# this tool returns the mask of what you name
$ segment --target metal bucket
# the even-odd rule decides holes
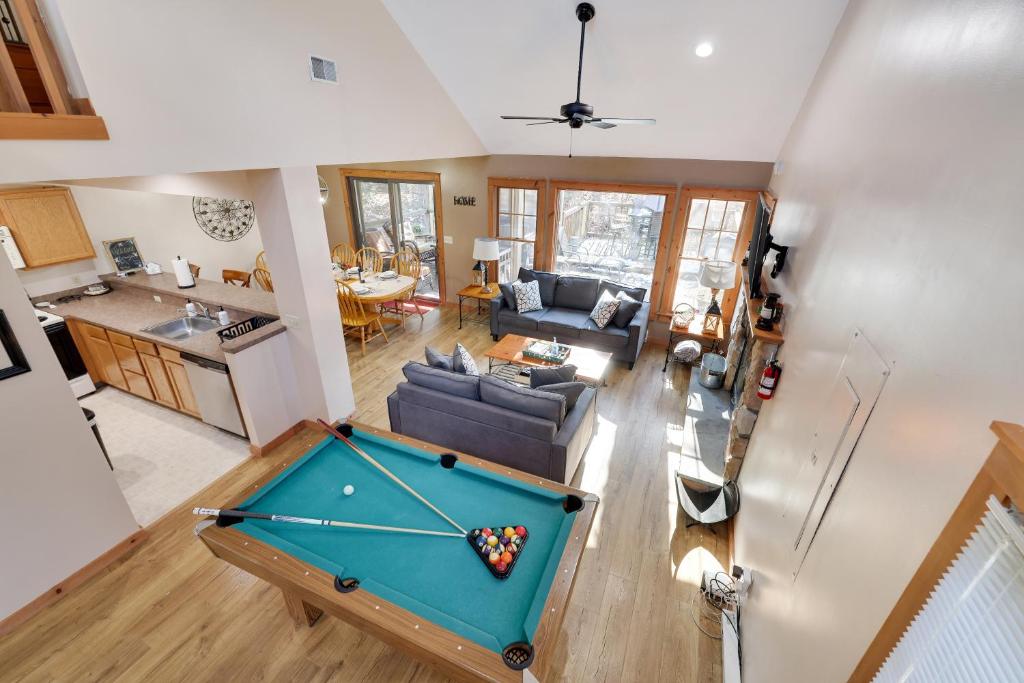
[[[726,359],[721,355],[712,353],[708,353],[703,356],[701,361],[699,383],[705,387],[711,389],[717,389],[722,387],[726,370]]]

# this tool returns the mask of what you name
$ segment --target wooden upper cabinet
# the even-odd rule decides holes
[[[32,268],[85,259],[94,258],[95,252],[70,190],[66,188],[34,188],[14,191],[0,192],[0,224],[8,225],[28,268]]]

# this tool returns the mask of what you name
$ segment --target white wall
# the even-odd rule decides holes
[[[171,262],[178,254],[201,267],[200,278],[220,281],[222,269],[253,270],[256,255],[263,249],[257,224],[243,238],[230,242],[219,241],[207,235],[198,225],[193,213],[191,196],[80,186],[73,186],[71,191],[96,252],[97,258],[35,269],[17,271],[20,282],[32,296],[43,295],[97,281],[97,275],[114,271],[102,241],[134,236],[144,260],[160,263],[167,272],[171,271]]]
[[[1024,323],[1019,315],[1024,234],[1020,227],[1020,189],[1024,182],[1020,117],[1024,107],[1024,6],[1017,0],[936,3],[931,0],[858,0],[851,3],[783,151],[784,170],[771,183],[780,198],[774,233],[779,243],[793,245],[784,279],[772,284],[784,294],[788,319],[781,358],[785,366],[776,398],[763,407],[740,478],[744,498],[735,531],[736,561],[755,570],[755,584],[742,620],[744,681],[842,681],[848,677],[995,442],[987,427],[993,419],[1024,421],[1024,368],[1020,354]],[[795,583],[792,520],[781,517],[819,413],[819,397],[829,388],[853,328],[860,327],[893,369]]]
[[[0,182],[13,182],[259,168],[482,154],[479,140],[378,0],[278,2],[274,0],[183,0],[167,3],[120,0],[56,0],[94,108],[106,120],[110,141],[0,141]],[[312,83],[307,70],[310,53],[337,60],[340,84]]]
[[[17,279],[7,259],[0,259],[0,303],[32,371],[0,381],[0,541],[4,553],[0,566],[0,619],[8,616],[139,529],[70,388],[54,354],[30,306],[17,285]]]

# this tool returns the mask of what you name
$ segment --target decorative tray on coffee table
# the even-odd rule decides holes
[[[571,349],[563,345],[539,340],[535,340],[527,345],[522,352],[523,357],[554,363],[561,364],[565,362],[569,355]]]

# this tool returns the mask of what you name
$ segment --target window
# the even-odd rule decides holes
[[[757,192],[740,190],[684,189],[683,203],[673,251],[678,255],[674,267],[670,269],[668,281],[672,283],[671,296],[667,295],[660,312],[666,315],[679,303],[691,304],[700,315],[711,304],[711,290],[699,284],[700,272],[704,261],[715,260],[739,262],[749,239],[751,213],[748,208],[757,196]],[[723,319],[728,325],[735,304],[737,292],[735,288],[719,294],[722,303]]]
[[[534,180],[491,178],[489,182],[489,234],[499,239],[499,260],[490,275],[500,282],[514,281],[521,267],[532,269],[537,261],[537,238],[540,224],[539,209],[543,204],[544,181]]]
[[[672,209],[676,189],[653,186],[639,186],[571,183],[554,181],[556,226],[553,238],[554,270],[559,273],[598,277],[646,289],[648,298],[657,300],[655,274],[658,270],[659,243],[666,211]]]

